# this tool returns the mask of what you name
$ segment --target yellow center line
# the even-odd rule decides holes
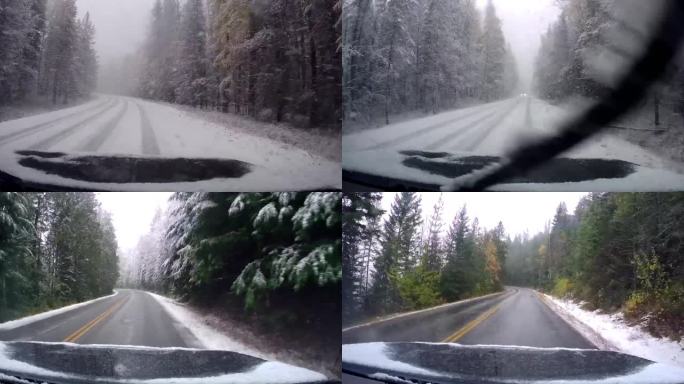
[[[118,301],[107,310],[103,313],[97,317],[80,328],[65,339],[64,342],[75,342],[92,328],[110,315],[120,307],[121,307],[126,300],[122,299]]]
[[[451,343],[455,342],[464,336],[469,332],[476,327],[481,323],[490,317],[497,311],[501,304],[501,302],[495,306],[487,311],[468,323],[463,327],[455,332],[441,342],[446,343]]]

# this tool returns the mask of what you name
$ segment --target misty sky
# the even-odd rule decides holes
[[[557,19],[560,11],[554,4],[554,0],[493,0],[498,15],[502,20],[505,37],[511,46],[516,58],[519,69],[521,90],[531,91],[534,65],[541,43],[541,37],[546,31],[551,23]],[[487,0],[476,0],[480,9],[484,10]]]
[[[105,64],[109,61],[136,51],[145,40],[150,13],[155,0],[77,0],[77,5],[81,16],[89,12],[96,28],[96,47],[100,60],[100,65]]]
[[[503,222],[507,234],[513,236],[528,231],[530,235],[543,231],[546,223],[551,221],[560,202],[565,202],[570,213],[574,212],[579,200],[588,193],[443,193],[444,209],[442,218],[444,231],[446,231],[459,210],[465,203],[471,220],[475,217],[479,218],[480,227],[488,229],[494,228],[499,221]],[[434,207],[439,198],[440,193],[421,193],[423,216],[426,227]],[[382,202],[382,208],[389,212],[396,193],[385,193]]]
[[[158,209],[166,206],[171,193],[135,193],[127,192],[125,193],[98,193],[97,198],[100,202],[103,209],[111,213],[114,226],[119,247],[124,253],[136,246],[140,237],[149,232],[151,223]]]

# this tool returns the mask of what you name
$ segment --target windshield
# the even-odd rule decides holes
[[[602,382],[639,383],[658,382],[679,383],[684,381],[684,355],[682,351],[682,289],[681,227],[684,197],[681,193],[663,194],[591,193],[350,193],[343,197],[343,261],[345,268],[343,287],[343,373],[398,384],[401,378],[418,382],[562,382]]]
[[[667,16],[675,16],[669,1],[596,0],[538,1],[472,0],[454,1],[345,1],[344,107],[343,168],[348,188],[384,190],[409,189],[421,190],[460,189],[455,179],[472,174],[477,180],[479,170],[525,157],[530,162],[495,183],[500,190],[680,191],[684,183],[682,174],[683,76],[681,55],[675,56],[678,46],[676,27],[669,29]],[[651,40],[667,29],[660,47],[670,46],[673,56],[656,54]],[[560,135],[565,131],[579,132],[592,131],[589,139]],[[532,146],[538,141],[558,136],[556,146]],[[586,112],[604,101],[604,114]],[[604,121],[605,111],[615,112],[615,117]],[[631,81],[630,92],[616,93]],[[644,68],[657,72],[652,78]]]
[[[267,191],[340,189],[341,67],[337,44],[341,31],[336,26],[341,10],[325,1],[306,8],[305,3],[183,0],[12,0],[0,8],[0,184],[28,190],[162,190]],[[179,172],[168,171],[180,163],[191,163]]]
[[[0,383],[8,376],[51,383],[120,382],[193,379],[197,383],[314,383],[340,380],[340,210],[340,193],[262,193],[258,194],[190,193],[0,193],[0,198]]]

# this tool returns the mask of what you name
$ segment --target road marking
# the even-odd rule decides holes
[[[451,343],[455,342],[464,336],[471,331],[481,323],[493,315],[497,311],[501,304],[501,302],[473,320],[468,323],[463,327],[442,341],[444,343]]]
[[[122,299],[118,301],[107,310],[103,313],[91,321],[80,328],[65,339],[64,342],[75,342],[84,335],[91,329],[96,325],[106,318],[123,305],[126,299]]]

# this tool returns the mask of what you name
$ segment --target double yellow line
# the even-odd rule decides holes
[[[455,342],[464,336],[469,332],[476,327],[481,323],[493,315],[500,307],[501,303],[500,303],[495,306],[468,323],[463,327],[442,341],[444,343],[451,343]]]
[[[122,299],[118,301],[107,310],[103,313],[91,321],[80,328],[65,339],[64,342],[75,342],[89,331],[96,325],[112,314],[114,312],[123,305],[126,299]]]

